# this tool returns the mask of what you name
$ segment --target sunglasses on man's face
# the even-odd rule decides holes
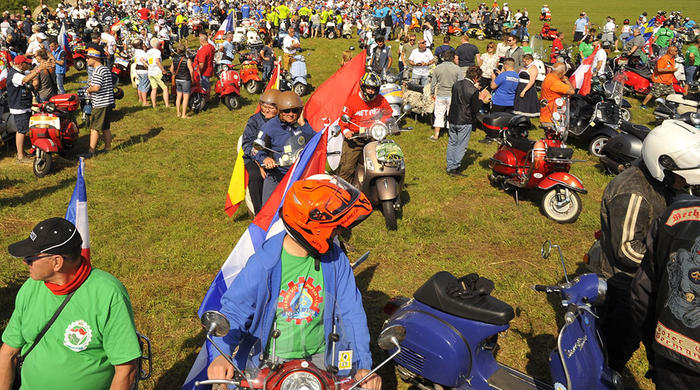
[[[280,113],[287,114],[292,113],[299,114],[302,112],[302,108],[292,108],[288,109],[280,110]]]
[[[56,256],[53,254],[48,254],[44,255],[39,255],[24,257],[23,260],[25,264],[30,265],[34,262],[41,259]]]

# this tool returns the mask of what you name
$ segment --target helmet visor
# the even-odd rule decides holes
[[[333,195],[328,197],[322,210],[317,208],[310,213],[309,218],[322,223],[336,222],[337,225],[349,228],[364,220],[371,211],[371,206],[361,191],[343,179],[337,176],[332,176],[329,180],[333,185],[334,191]],[[312,176],[307,179],[315,179]],[[361,211],[368,209],[367,211]]]

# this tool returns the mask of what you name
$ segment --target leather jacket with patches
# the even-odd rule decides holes
[[[647,241],[648,249],[632,283],[631,297],[633,318],[637,324],[641,324],[644,340],[653,341],[654,360],[666,359],[694,372],[700,377],[700,197],[685,195],[678,198],[653,224]]]

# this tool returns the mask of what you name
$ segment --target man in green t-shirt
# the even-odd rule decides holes
[[[690,84],[694,84],[698,68],[700,65],[700,37],[698,37],[688,48],[685,54],[685,70],[686,82]]]
[[[654,35],[654,45],[658,46],[659,51],[658,56],[662,56],[666,51],[673,40],[675,36],[674,25],[669,21],[665,21],[662,27],[658,29]]]
[[[0,350],[0,389],[9,389],[15,379],[17,358],[25,356],[21,371],[21,389],[33,390],[56,389],[86,390],[103,389],[131,390],[137,374],[137,359],[142,355],[136,333],[130,301],[124,286],[109,273],[91,267],[89,260],[81,256],[82,239],[76,227],[64,218],[51,218],[38,224],[26,239],[10,245],[8,250],[12,256],[23,258],[29,269],[30,278],[21,287],[16,297],[14,310],[2,337],[3,344]],[[71,298],[45,334],[28,353],[41,331],[67,297]]]

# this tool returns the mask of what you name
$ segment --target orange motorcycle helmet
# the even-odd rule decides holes
[[[373,209],[371,204],[363,193],[340,177],[323,174],[318,174],[293,183],[285,196],[284,202],[280,212],[280,216],[288,233],[311,254],[316,257],[328,252],[335,236],[341,229],[350,229],[361,222],[370,215]]]

